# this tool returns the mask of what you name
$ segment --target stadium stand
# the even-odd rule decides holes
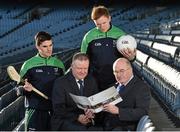
[[[9,91],[3,94],[0,98],[0,119],[0,130],[6,131],[8,130],[18,129],[18,131],[21,130],[23,130],[23,126],[24,112],[24,99],[21,95],[21,97],[17,97],[15,90],[15,85],[14,87],[10,86],[11,87]],[[69,67],[70,65],[71,58],[73,53],[78,51],[79,49],[75,48],[77,49],[71,49],[61,52],[54,54],[55,55],[60,56],[65,64],[66,67]],[[12,65],[16,67],[17,70],[22,65],[22,61],[21,63],[13,64]],[[5,116],[9,113],[7,112],[12,113],[7,116]],[[19,127],[18,125],[19,123]],[[15,128],[16,126],[16,129]]]
[[[179,53],[180,43],[180,35],[178,15],[180,11],[178,7],[170,6],[159,6],[155,7],[151,5],[147,6],[142,6],[130,4],[121,7],[116,5],[111,7],[110,11],[112,15],[112,23],[120,27],[125,31],[135,37],[138,43],[136,60],[133,65],[135,71],[151,88],[152,94],[153,96],[149,115],[141,118],[136,131],[170,130],[178,130],[180,122],[180,57]],[[89,16],[91,9],[83,6],[78,6],[75,8],[69,8],[60,6],[60,8],[49,6],[43,6],[38,2],[25,6],[12,5],[0,9],[0,62],[1,67],[0,78],[0,131],[24,131],[24,110],[23,97],[17,97],[14,91],[16,85],[11,81],[7,75],[6,69],[8,65],[12,65],[19,69],[23,61],[35,54],[34,47],[33,37],[36,32],[43,30],[52,34],[55,45],[54,46],[56,53],[54,54],[60,57],[68,69],[73,53],[78,51],[83,36],[93,25]],[[32,16],[32,13],[38,13],[39,16]]]
[[[137,54],[137,61],[135,65],[136,69],[138,69],[139,73],[140,71],[142,76],[143,74],[144,79],[146,79],[154,89],[163,100],[171,109],[178,118],[179,118],[179,98],[180,100],[179,91],[179,81],[178,81],[180,76],[178,75],[180,75],[179,71],[176,70],[160,61],[148,56],[148,55],[143,53],[140,51],[138,51]]]

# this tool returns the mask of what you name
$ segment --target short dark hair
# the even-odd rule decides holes
[[[85,53],[77,52],[79,53],[75,53],[72,58],[72,62],[74,62],[76,60],[84,61],[85,60],[89,60],[89,58],[87,54]]]
[[[93,7],[91,14],[91,18],[92,20],[96,20],[100,18],[102,16],[104,16],[109,17],[110,15],[110,14],[107,8],[103,6],[97,6]]]
[[[37,46],[40,46],[42,42],[46,41],[47,40],[51,40],[52,38],[50,34],[46,32],[42,31],[41,31],[36,34],[34,40],[35,38],[35,42]]]

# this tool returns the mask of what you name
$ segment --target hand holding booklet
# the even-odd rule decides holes
[[[71,93],[70,94],[70,95],[76,104],[77,104],[78,108],[83,109],[93,109],[91,110],[95,113],[101,112],[103,109],[103,105],[108,103],[116,105],[114,104],[116,104],[122,101],[122,99],[114,86],[112,87],[111,87],[103,91],[89,97],[79,96],[75,95]]]

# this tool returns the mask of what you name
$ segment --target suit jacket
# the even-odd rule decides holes
[[[84,113],[84,111],[78,108],[75,103],[72,99],[69,94],[70,93],[77,95],[80,95],[80,91],[75,79],[71,71],[70,72],[66,74],[66,75],[55,80],[53,91],[52,98],[53,109],[54,111],[51,124],[52,130],[60,130],[62,123],[66,120],[73,121],[71,122],[76,121],[79,115]],[[84,79],[84,83],[83,96],[89,97],[90,96],[97,93],[98,91],[97,85],[93,77],[89,75],[86,75],[88,76]]]
[[[105,120],[106,121],[105,124],[107,127],[115,127],[119,126],[128,127],[128,125],[134,126],[133,127],[134,130],[138,122],[142,116],[148,114],[148,111],[150,103],[150,99],[151,95],[150,94],[150,90],[146,84],[141,79],[136,76],[134,76],[130,82],[126,85],[124,91],[120,94],[123,100],[123,101],[117,104],[116,106],[119,107],[119,115],[115,115],[108,113]],[[124,128],[123,130],[125,130]]]

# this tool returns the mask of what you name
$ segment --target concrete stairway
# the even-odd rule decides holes
[[[155,131],[176,131],[180,130],[180,126],[177,128],[171,120],[172,119],[169,119],[167,114],[163,109],[160,104],[159,104],[156,100],[152,95],[150,108],[149,113],[149,115],[153,123],[156,128]]]

